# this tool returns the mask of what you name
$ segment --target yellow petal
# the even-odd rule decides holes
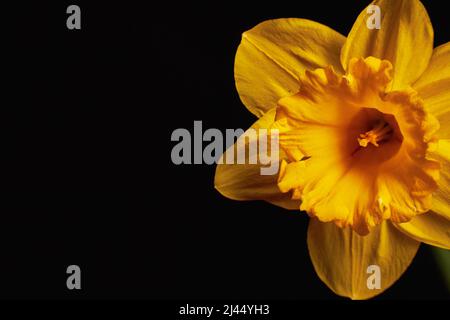
[[[440,175],[438,182],[438,190],[433,193],[433,199],[432,210],[438,214],[450,220],[450,139],[445,140],[439,140],[436,150],[430,153],[430,157],[431,157],[439,161],[441,166]]]
[[[429,66],[421,76],[418,81],[414,83],[413,88],[418,91],[420,96],[424,101],[427,108],[439,121],[441,126],[438,135],[441,138],[450,139],[450,41],[444,45],[438,47],[434,49]]]
[[[227,153],[232,149],[235,151],[237,150],[237,143],[226,151],[219,162],[223,162],[223,164],[218,164],[216,169],[215,180],[215,187],[222,195],[235,200],[264,200],[287,209],[299,209],[300,203],[298,200],[292,200],[290,195],[281,193],[277,185],[278,181],[278,174],[270,175],[262,175],[260,170],[262,165],[259,162],[255,164],[250,164],[249,158],[253,156],[248,152],[246,152],[245,164],[226,164]],[[252,126],[253,129],[269,129],[274,122],[275,114],[275,109],[268,112],[256,122]],[[280,159],[284,156],[281,154]]]
[[[354,299],[367,299],[379,294],[391,286],[402,274],[408,267],[415,255],[420,243],[410,238],[399,231],[390,223],[386,221],[371,230],[367,236],[360,236],[349,228],[340,228],[332,223],[324,223],[312,218],[309,225],[307,238],[309,251],[315,270],[322,281],[337,294]],[[368,278],[373,275],[367,271],[372,264],[380,267],[380,289],[368,289]]]
[[[235,61],[235,76],[236,86],[242,101],[253,114],[260,116],[275,106],[280,98],[297,92],[299,88],[299,77],[305,70],[334,65],[337,71],[341,70],[339,58],[340,50],[345,40],[343,36],[335,31],[321,24],[308,20],[291,18],[265,21],[243,34],[241,43],[238,48]]]
[[[419,0],[376,0],[371,3],[380,7],[381,11],[381,22],[380,29],[368,29],[367,20],[373,15],[364,9],[355,22],[341,51],[341,62],[346,70],[350,59],[371,56],[388,60],[394,65],[394,75],[393,88],[398,88],[412,83],[419,78],[428,65],[433,49],[433,29],[426,10]]]
[[[293,189],[300,187],[302,183],[302,178],[301,173],[305,166],[305,161],[296,161],[291,163],[287,163],[287,162],[283,160],[280,170],[280,174],[278,178],[278,186],[281,192],[285,193]]]
[[[396,227],[407,235],[419,241],[435,246],[447,249],[450,249],[450,220],[447,219],[430,211],[430,212],[414,217],[410,222],[398,224],[395,224]]]

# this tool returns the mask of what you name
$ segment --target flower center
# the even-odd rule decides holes
[[[361,147],[367,147],[369,143],[373,144],[375,147],[379,147],[379,143],[385,142],[391,138],[393,134],[393,130],[388,123],[383,120],[379,120],[373,129],[362,134],[357,138],[358,142]]]
[[[379,165],[395,156],[400,149],[404,139],[396,118],[394,115],[381,112],[374,108],[361,108],[361,110],[352,120],[352,124],[348,134],[347,143],[352,146],[351,153],[352,158],[362,160],[365,168],[367,164],[375,165]]]

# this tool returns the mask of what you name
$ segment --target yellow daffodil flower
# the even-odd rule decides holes
[[[266,21],[244,33],[235,59],[235,81],[242,101],[251,113],[260,118],[251,128],[279,129],[280,169],[278,175],[268,176],[261,175],[258,165],[218,164],[214,184],[223,195],[236,200],[264,200],[284,208],[306,211],[310,218],[307,240],[310,256],[318,276],[337,294],[355,299],[367,299],[384,291],[398,279],[412,261],[421,242],[450,250],[450,42],[433,49],[433,29],[425,8],[419,0],[377,0],[372,3],[381,9],[381,29],[367,28],[368,13],[365,9],[357,19],[347,38],[325,26],[309,20],[292,18]],[[367,267],[375,264],[381,269],[381,288],[375,290],[367,285]]]

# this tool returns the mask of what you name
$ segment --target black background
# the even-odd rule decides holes
[[[306,245],[307,217],[301,213],[290,212],[262,202],[237,202],[225,198],[213,189],[214,165],[174,166],[170,158],[172,130],[182,127],[193,131],[193,120],[202,120],[204,128],[248,128],[255,120],[240,101],[234,85],[233,72],[234,57],[242,32],[269,18],[300,17],[321,22],[346,35],[360,12],[369,1],[275,1],[268,4],[221,1],[146,4],[129,2],[34,2],[3,11],[7,23],[3,48],[5,73],[2,125],[3,161],[0,233],[0,298],[109,298],[192,299],[339,299],[317,278],[309,258]],[[410,268],[395,284],[377,299],[408,298],[450,298],[429,248],[423,244]],[[423,1],[434,25],[436,46],[450,41],[448,15],[443,1]],[[73,263],[82,268],[82,291],[69,291],[66,287],[66,267]],[[69,4],[80,4],[82,15],[82,30],[66,29],[66,9]]]

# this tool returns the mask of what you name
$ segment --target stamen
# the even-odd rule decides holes
[[[360,137],[357,138],[358,142],[361,147],[367,147],[370,143],[377,147],[379,147],[379,143],[388,140],[392,135],[393,131],[392,129],[387,122],[386,122],[382,120],[377,123],[377,124],[373,129],[363,134],[360,134]]]

